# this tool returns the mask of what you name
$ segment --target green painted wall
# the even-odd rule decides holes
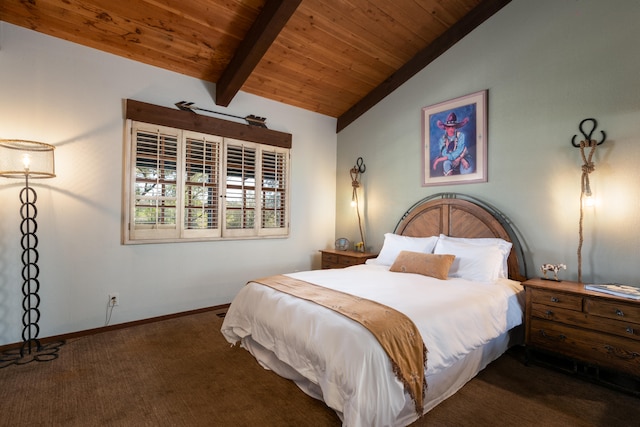
[[[380,249],[385,232],[391,231],[407,208],[424,197],[439,192],[461,192],[484,199],[505,213],[518,227],[524,240],[530,277],[539,275],[539,266],[546,262],[568,264],[562,278],[577,280],[577,259],[580,183],[582,162],[579,150],[570,144],[581,120],[592,116],[598,120],[599,129],[607,132],[607,141],[598,148],[594,158],[596,169],[589,177],[598,203],[584,213],[583,282],[614,281],[640,285],[636,264],[640,246],[640,52],[636,47],[640,37],[640,2],[633,0],[538,0],[515,0],[364,115],[338,134],[336,225],[336,235],[359,241],[355,212],[350,206],[351,192],[349,169],[361,155],[368,169],[363,176],[361,194],[368,246],[375,251]],[[488,182],[430,187],[421,187],[421,108],[484,89],[488,90]]]

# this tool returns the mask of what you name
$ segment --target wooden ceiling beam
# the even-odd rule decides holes
[[[343,114],[338,117],[336,131],[339,132],[358,118],[392,92],[428,65],[481,24],[508,4],[512,0],[484,0],[455,24],[451,27],[427,47],[419,52],[410,60],[370,92]]]
[[[245,82],[300,4],[302,0],[267,0],[261,12],[242,41],[230,62],[223,72],[220,78],[216,83],[216,95],[215,104],[227,107],[233,98],[241,88]]]

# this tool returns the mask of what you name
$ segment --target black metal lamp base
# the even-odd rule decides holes
[[[23,298],[23,311],[22,321],[23,325],[22,338],[23,342],[20,348],[10,349],[0,353],[0,368],[15,364],[20,365],[36,361],[41,362],[55,360],[58,356],[58,351],[65,341],[60,341],[42,344],[38,338],[39,332],[40,306],[40,298],[38,294],[40,288],[38,263],[39,255],[37,249],[38,240],[36,236],[37,224],[36,220],[37,212],[36,203],[37,195],[34,189],[29,186],[29,175],[25,174],[25,186],[20,193],[21,206],[20,213],[22,220],[20,224],[23,268],[22,272],[23,284],[22,288]]]
[[[58,341],[41,344],[38,339],[32,339],[32,340],[25,342],[18,348],[10,349],[0,353],[0,368],[4,368],[13,365],[23,365],[34,361],[41,362],[51,361],[57,359],[59,355],[58,353],[60,349],[65,343],[65,341]]]

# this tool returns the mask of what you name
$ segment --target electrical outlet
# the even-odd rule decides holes
[[[119,304],[119,293],[115,292],[117,293],[111,293],[108,295],[109,301],[109,306],[111,307],[120,305]]]

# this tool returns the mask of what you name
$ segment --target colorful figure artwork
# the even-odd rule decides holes
[[[440,174],[446,176],[457,174],[466,174],[474,172],[473,162],[473,158],[475,154],[475,145],[470,146],[467,142],[466,132],[469,131],[473,137],[475,134],[474,123],[469,124],[470,120],[470,116],[466,116],[463,120],[458,120],[457,112],[453,111],[447,115],[446,120],[436,119],[436,128],[440,129],[444,131],[438,138],[438,144],[433,144],[432,157],[432,168],[434,173]],[[475,105],[467,106],[474,110]],[[460,110],[466,110],[469,108],[457,109]],[[471,138],[472,143],[475,138]]]
[[[486,156],[486,90],[423,108],[423,186],[476,182],[486,182],[487,161]]]

